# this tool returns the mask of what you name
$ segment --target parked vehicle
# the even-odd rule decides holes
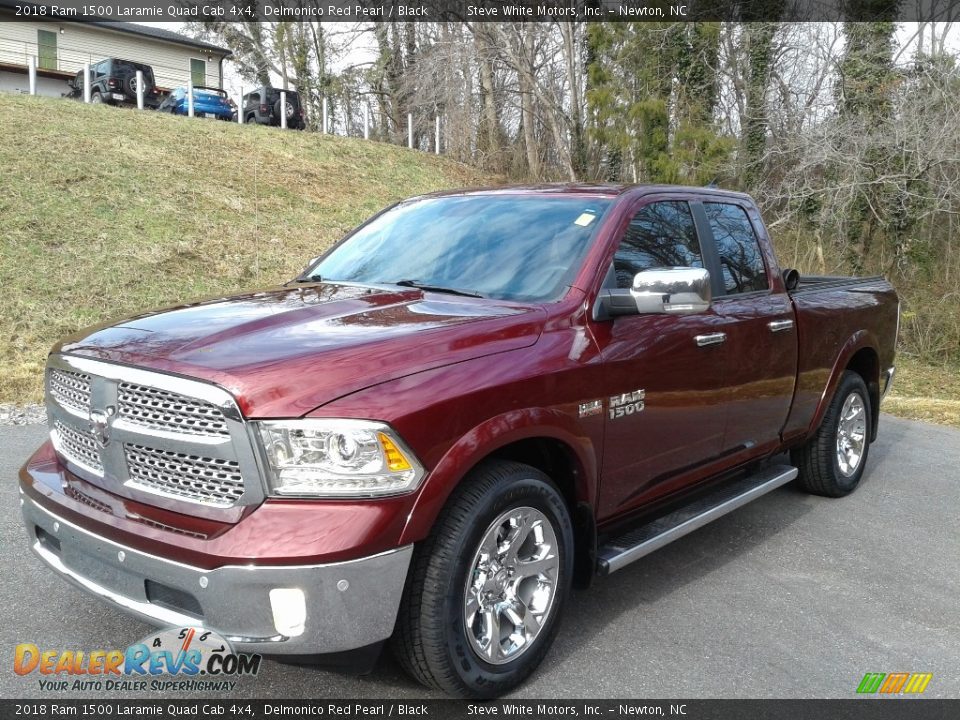
[[[241,103],[245,123],[280,126],[282,113],[286,114],[288,128],[303,130],[306,126],[305,115],[297,91],[286,90],[286,105],[282,108],[280,96],[281,90],[273,87],[265,86],[244,95]]]
[[[199,117],[231,121],[234,117],[235,109],[226,92],[220,89],[202,86],[194,87],[194,116]],[[158,107],[158,111],[181,115],[189,115],[188,87],[179,87],[172,90]]]
[[[137,70],[141,71],[144,79],[144,107],[154,109],[161,103],[162,93],[156,86],[152,67],[146,64],[113,58],[108,58],[90,66],[90,77],[91,89],[90,94],[91,102],[95,104],[103,103],[117,105],[137,105]],[[84,74],[81,69],[70,82],[72,91],[68,96],[79,99],[83,97]]]
[[[878,425],[880,403],[893,378],[899,300],[883,278],[804,278],[780,268],[756,206],[746,194],[687,187],[566,185],[441,193],[402,202],[373,217],[283,287],[176,307],[78,333],[55,346],[48,360],[46,393],[52,435],[19,473],[23,511],[33,550],[60,575],[112,605],[157,625],[203,624],[235,640],[238,651],[299,655],[347,652],[371,663],[387,639],[411,676],[454,695],[494,697],[521,683],[543,659],[556,633],[571,586],[608,574],[794,478],[810,493],[845,496],[860,484]]]

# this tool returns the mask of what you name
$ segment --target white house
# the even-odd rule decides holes
[[[229,50],[153,26],[110,21],[70,22],[42,21],[12,21],[12,12],[0,6],[0,91],[28,92],[28,65],[30,57],[36,57],[38,65],[37,94],[58,97],[69,91],[65,82],[81,70],[86,62],[92,64],[107,58],[116,58],[145,63],[152,66],[157,86],[166,90],[186,85],[191,79],[195,86],[223,87],[223,61],[231,54]]]

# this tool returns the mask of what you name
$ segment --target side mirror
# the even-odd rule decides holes
[[[688,315],[709,310],[712,297],[709,272],[702,268],[673,267],[649,269],[636,274],[630,290],[618,289],[602,290],[594,307],[594,319],[602,320],[621,315],[650,314]]]

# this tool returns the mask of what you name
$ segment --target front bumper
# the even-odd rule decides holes
[[[21,508],[33,551],[51,569],[81,589],[134,616],[157,626],[195,626],[217,630],[240,652],[306,655],[341,652],[368,646],[386,639],[392,633],[412,552],[411,545],[351,561],[299,566],[229,565],[207,570],[155,556],[104,538],[57,516],[21,492]],[[303,591],[305,614],[301,632],[285,634],[278,631],[270,591],[279,588],[295,588]]]

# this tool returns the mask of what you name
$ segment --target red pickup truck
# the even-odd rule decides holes
[[[892,381],[899,300],[883,278],[801,277],[779,267],[756,206],[745,194],[689,187],[565,185],[450,192],[406,200],[371,218],[285,286],[144,314],[79,333],[53,348],[46,373],[50,438],[20,471],[22,509],[33,549],[48,566],[81,588],[153,624],[215,628],[241,652],[374,660],[386,640],[414,678],[452,694],[485,698],[504,693],[531,673],[547,652],[572,585],[584,586],[794,478],[811,493],[845,496],[859,484],[878,425],[880,401]]]

